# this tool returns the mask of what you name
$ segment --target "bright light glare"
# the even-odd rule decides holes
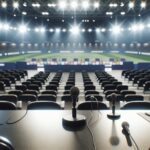
[[[132,25],[131,29],[133,29],[131,30],[135,32],[138,31],[142,31],[144,29],[144,25],[142,24],[134,24],[135,25]]]
[[[39,28],[35,28],[35,32],[39,32]]]
[[[131,26],[131,30],[135,32],[136,31],[138,30],[138,26],[135,24]]]
[[[97,2],[94,3],[94,8],[99,8],[99,3]]]
[[[78,5],[79,4],[75,1],[72,1],[71,4],[71,8],[76,9],[77,9]]]
[[[18,2],[14,2],[13,5],[13,6],[16,10],[19,6],[19,3]]]
[[[117,25],[113,27],[112,30],[114,34],[119,34],[121,30],[121,27],[118,25]]]
[[[132,9],[134,8],[134,2],[129,2],[129,8]]]
[[[43,34],[46,30],[44,27],[41,27],[40,30]]]
[[[64,10],[65,9],[67,5],[66,1],[60,1],[59,4],[58,4],[60,9]]]
[[[70,30],[73,34],[79,34],[80,31],[79,26],[75,25],[76,26],[72,26]]]
[[[21,25],[20,27],[19,25],[19,32],[22,33],[26,33],[27,31],[27,27],[25,25]]]
[[[82,8],[86,10],[89,8],[89,2],[87,1],[83,1],[82,4]]]
[[[96,28],[96,32],[99,33],[100,31],[100,29],[98,28]]]
[[[4,24],[3,26],[4,30],[8,31],[9,29],[9,25],[8,24]]]
[[[59,33],[61,31],[60,28],[56,28],[56,33]]]
[[[141,3],[141,8],[145,8],[146,7],[146,3],[147,2],[143,1]]]
[[[1,6],[3,7],[1,8],[6,8],[7,7],[7,3],[6,2],[2,2]]]

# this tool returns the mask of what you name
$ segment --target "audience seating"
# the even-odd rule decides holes
[[[17,109],[15,104],[11,102],[5,101],[0,101],[0,110],[16,110]]]
[[[4,94],[6,95],[2,94],[4,95],[0,95],[0,101],[5,101],[14,102],[12,103],[16,104],[18,100],[18,97],[16,95],[12,94]]]
[[[56,101],[56,96],[51,94],[43,94],[38,96],[38,101]]]
[[[133,101],[143,101],[144,99],[145,98],[141,95],[129,94],[125,96],[124,99],[126,102]]]
[[[88,94],[90,95],[86,95],[85,98],[86,101],[103,101],[103,97],[99,95],[95,94]]]

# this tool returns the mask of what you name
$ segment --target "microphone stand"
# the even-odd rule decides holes
[[[107,115],[108,118],[113,120],[118,119],[120,118],[120,114],[115,113],[116,107],[115,108],[116,101],[116,95],[114,96],[113,94],[112,96],[112,113],[108,114]]]

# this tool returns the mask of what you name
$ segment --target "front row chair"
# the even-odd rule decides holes
[[[17,108],[15,104],[11,102],[5,101],[0,101],[0,110],[16,110]]]
[[[88,102],[83,102],[78,105],[77,109],[80,110],[107,110],[108,109],[106,105],[106,104],[103,103],[98,101],[86,101]]]
[[[28,104],[27,109],[30,110],[49,110],[47,109],[53,110],[57,110],[61,109],[61,106],[55,102],[49,101],[34,101],[36,102],[32,102]]]
[[[150,108],[150,102],[142,101],[133,101],[135,102],[130,102],[126,103],[123,107],[120,108],[123,110],[149,110]]]

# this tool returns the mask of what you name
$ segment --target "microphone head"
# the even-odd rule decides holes
[[[71,88],[70,92],[71,96],[73,96],[77,97],[79,94],[80,93],[79,88],[74,86],[74,87]]]
[[[123,122],[122,123],[122,127],[123,129],[128,128],[129,128],[129,123],[125,121]]]

